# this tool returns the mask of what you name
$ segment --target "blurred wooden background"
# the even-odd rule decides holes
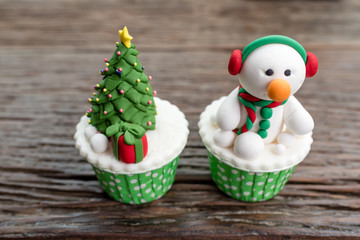
[[[0,239],[36,238],[86,238],[174,238],[249,239],[360,238],[360,66],[360,2],[355,0],[280,1],[233,1],[229,0],[169,1],[164,0],[148,1],[88,1],[0,0]],[[269,34],[287,35],[299,41],[307,50],[315,53],[319,60],[319,73],[313,78],[307,80],[296,96],[313,116],[316,124],[312,151],[296,170],[283,191],[272,200],[262,203],[242,203],[228,197],[217,189],[210,177],[206,152],[200,140],[197,124],[200,113],[211,101],[229,93],[238,81],[227,73],[228,59],[233,49],[241,48],[254,39]],[[117,31],[126,25],[134,38],[133,42],[140,52],[140,59],[148,74],[153,76],[152,85],[158,92],[158,96],[175,104],[185,113],[190,123],[191,132],[187,146],[181,157],[175,183],[170,191],[160,200],[140,206],[129,206],[113,201],[102,191],[90,166],[74,147],[73,135],[76,123],[89,106],[86,99],[92,94],[92,86],[100,80],[98,72],[104,65],[103,59],[111,56],[118,37]]]

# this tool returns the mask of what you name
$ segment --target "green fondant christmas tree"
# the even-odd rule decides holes
[[[93,87],[97,92],[88,101],[93,105],[86,114],[89,118],[89,123],[97,128],[101,133],[105,134],[108,127],[115,125],[127,123],[136,125],[135,128],[139,126],[145,130],[151,130],[155,129],[155,119],[156,109],[153,97],[156,91],[153,91],[149,83],[151,76],[148,77],[144,72],[144,68],[137,57],[139,53],[131,42],[132,38],[129,34],[126,27],[119,32],[121,42],[117,42],[115,52],[110,60],[104,59],[106,66],[107,67],[99,73],[104,76],[101,82]],[[114,126],[110,132],[114,135]],[[126,138],[130,138],[125,136],[125,144]],[[132,135],[130,133],[125,135]]]

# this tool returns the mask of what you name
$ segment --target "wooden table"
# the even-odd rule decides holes
[[[330,238],[347,239],[360,238],[360,49],[360,2],[355,0],[331,1],[185,1],[173,2],[161,0],[150,3],[145,1],[21,1],[1,0],[0,5],[0,82],[1,86],[0,109],[0,236],[4,239],[39,238],[71,239],[112,238],[145,238],[240,239],[279,239]],[[283,191],[272,200],[260,203],[245,203],[231,199],[218,190],[210,177],[205,148],[201,143],[197,125],[199,115],[211,101],[229,93],[238,81],[227,73],[228,59],[233,48],[241,48],[254,39],[268,34],[282,34],[295,38],[318,56],[320,67],[317,76],[307,80],[296,96],[313,116],[316,123],[313,146],[310,154],[296,169]],[[147,68],[147,73],[153,76],[152,85],[159,92],[158,96],[175,104],[186,114],[191,130],[187,146],[182,154],[175,182],[171,190],[162,199],[140,206],[123,205],[110,199],[102,190],[90,166],[74,147],[73,133],[76,123],[89,106],[86,99],[92,94],[92,86],[99,81],[98,71],[103,67],[103,58],[112,56],[118,32],[125,24],[128,28],[140,53],[140,60]]]

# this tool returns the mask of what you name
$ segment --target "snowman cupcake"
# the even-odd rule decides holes
[[[227,96],[219,99],[210,104],[200,116],[199,127],[202,140],[207,149],[210,163],[211,175],[217,186],[228,195],[238,200],[250,202],[264,201],[273,197],[283,188],[294,169],[309,153],[312,142],[312,131],[314,127],[314,122],[311,116],[293,95],[300,89],[306,77],[311,77],[316,74],[318,66],[317,57],[312,53],[308,52],[296,41],[288,37],[277,35],[272,35],[254,40],[242,50],[234,50],[230,58],[228,69],[231,75],[238,75],[240,84]]]
[[[102,79],[94,88],[93,96],[87,100],[92,105],[77,125],[75,134],[76,146],[80,152],[92,166],[101,186],[110,197],[118,201],[130,204],[140,204],[155,200],[163,196],[171,187],[174,181],[179,156],[186,144],[189,131],[187,121],[184,115],[175,105],[156,97],[156,91],[151,88],[149,81],[153,78],[144,74],[144,68],[136,57],[139,53],[131,42],[132,38],[125,26],[119,33],[121,42],[116,42],[116,49],[111,59],[105,59],[105,69],[100,72]]]

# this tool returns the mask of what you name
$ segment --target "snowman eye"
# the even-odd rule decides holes
[[[273,74],[273,70],[271,69],[267,69],[269,70],[266,70],[265,74],[268,76],[272,76]]]
[[[286,76],[290,76],[291,74],[291,70],[288,69],[284,71],[284,75]]]

